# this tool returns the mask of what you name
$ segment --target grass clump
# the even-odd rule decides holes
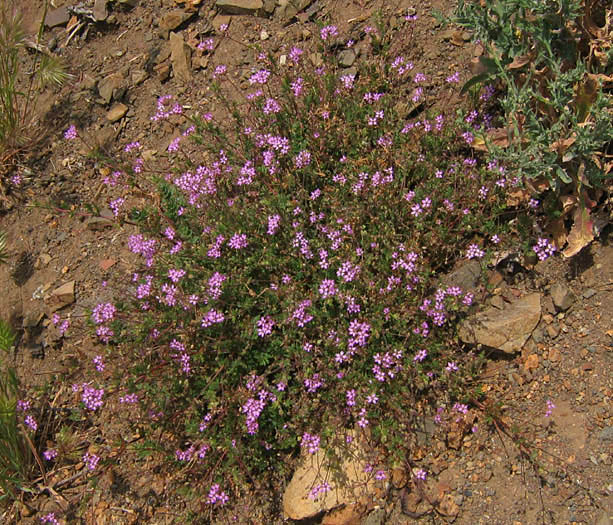
[[[472,291],[441,283],[440,277],[460,258],[482,259],[500,240],[505,193],[521,183],[494,160],[486,164],[474,156],[469,135],[450,113],[417,110],[426,94],[426,77],[409,60],[411,40],[370,27],[364,28],[371,56],[354,72],[337,68],[336,53],[343,43],[335,26],[321,27],[317,65],[312,65],[299,47],[292,48],[283,67],[263,53],[247,78],[247,93],[236,86],[226,66],[218,64],[211,77],[214,112],[197,113],[171,140],[165,160],[151,166],[140,154],[143,145],[132,142],[125,147],[125,158],[112,164],[107,183],[135,185],[151,194],[151,206],[126,211],[124,196],[110,203],[117,217],[137,222],[141,232],[130,237],[127,247],[142,260],[126,286],[128,293],[115,303],[99,303],[90,317],[109,359],[125,359],[122,371],[110,385],[97,382],[80,385],[83,408],[93,412],[115,395],[133,424],[144,430],[151,451],[160,450],[206,494],[203,514],[213,513],[273,469],[285,476],[288,457],[346,445],[355,433],[370,444],[370,467],[376,479],[384,479],[391,464],[409,462],[416,414],[422,405],[435,404],[456,420],[470,417],[468,402],[480,395],[465,382],[478,370],[479,360],[455,344],[453,324],[473,303]],[[184,110],[178,101],[163,95],[151,120],[173,122]],[[324,480],[312,489],[313,498],[334,487],[334,480]],[[450,98],[456,81],[452,76],[444,90]],[[97,370],[104,369],[102,352],[95,360]],[[76,138],[77,130],[71,126],[65,137]]]
[[[16,499],[22,490],[27,490],[33,471],[34,464],[33,446],[25,428],[24,422],[32,431],[36,430],[37,424],[33,417],[27,414],[30,407],[27,401],[18,400],[19,389],[18,382],[14,368],[0,361],[0,501]],[[8,354],[14,341],[14,335],[9,325],[4,321],[0,319],[0,349],[4,354]],[[26,420],[22,422],[21,411]]]
[[[10,173],[19,155],[29,150],[40,137],[40,130],[36,123],[35,112],[37,92],[41,88],[52,84],[60,85],[69,77],[59,59],[46,50],[42,44],[42,38],[48,3],[44,1],[43,16],[35,42],[29,44],[22,26],[22,17],[16,9],[5,2],[0,7],[0,160],[2,165],[0,176],[5,177]],[[29,73],[25,74],[22,66],[24,58],[23,51],[26,47],[40,51],[35,54]],[[11,182],[18,186],[20,181],[18,177]]]

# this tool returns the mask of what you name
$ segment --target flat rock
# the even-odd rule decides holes
[[[100,97],[104,100],[105,104],[109,104],[114,99],[119,98],[120,93],[124,86],[124,80],[122,75],[118,73],[114,73],[107,76],[98,83],[98,90]]]
[[[506,353],[512,354],[520,351],[538,324],[541,315],[540,294],[531,293],[505,306],[503,310],[489,307],[464,321],[460,326],[458,333],[462,342],[470,344],[479,344],[489,347],[498,349]]]
[[[345,49],[338,54],[338,60],[341,67],[347,68],[352,66],[355,61],[356,57],[356,52],[351,49]]]
[[[62,7],[48,11],[45,18],[45,25],[49,28],[53,28],[59,26],[66,25],[70,19],[70,14],[66,6],[62,6]]]
[[[351,452],[337,450],[334,455],[340,458],[340,474],[329,466],[325,450],[320,449],[314,454],[304,454],[300,465],[294,474],[283,495],[283,509],[286,516],[294,520],[300,520],[312,517],[322,512],[327,512],[342,505],[353,506],[362,498],[375,493],[375,481],[372,475],[366,474],[365,469],[367,462],[366,455],[361,447],[357,443],[355,438],[350,446]],[[319,495],[317,499],[310,497],[311,489],[326,480],[331,486],[331,490]]]
[[[575,302],[575,298],[569,287],[562,283],[556,283],[551,286],[550,293],[551,297],[556,308],[560,311],[565,311]]]
[[[224,13],[238,15],[253,15],[257,14],[263,10],[264,4],[262,0],[216,0],[215,5]]]
[[[51,313],[62,308],[75,302],[75,281],[70,281],[52,291],[44,297],[44,301]]]
[[[170,40],[171,62],[175,78],[181,82],[186,83],[190,81],[192,77],[191,68],[191,48],[184,42],[183,37],[179,34],[172,32],[170,34]]]
[[[445,288],[455,286],[461,288],[463,292],[475,292],[478,286],[481,276],[481,266],[479,262],[475,260],[470,260],[442,278],[440,286]]]
[[[170,32],[176,29],[193,16],[193,13],[189,13],[185,11],[181,10],[173,10],[160,18],[158,23],[160,31],[161,36],[167,40]]]
[[[125,104],[117,103],[109,110],[106,116],[107,120],[108,120],[112,123],[117,121],[124,117],[128,110],[128,108]]]

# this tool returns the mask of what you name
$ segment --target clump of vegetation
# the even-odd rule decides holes
[[[470,291],[440,284],[440,276],[459,258],[481,258],[500,241],[504,227],[499,218],[507,190],[522,183],[495,161],[483,164],[470,147],[473,135],[450,114],[412,112],[423,101],[425,76],[406,58],[411,43],[371,27],[364,28],[374,57],[351,74],[336,66],[336,50],[344,45],[334,25],[320,30],[320,64],[313,66],[296,46],[288,53],[288,66],[280,66],[264,53],[249,77],[247,94],[235,87],[226,65],[217,65],[211,79],[215,106],[224,112],[189,115],[189,125],[170,141],[164,164],[152,166],[143,159],[141,143],[127,144],[123,161],[110,163],[109,185],[129,184],[151,193],[153,206],[125,211],[123,196],[110,203],[117,217],[139,223],[142,232],[129,238],[129,249],[142,257],[142,265],[126,286],[130,293],[115,303],[98,303],[90,318],[107,353],[96,358],[96,368],[104,369],[104,359],[125,358],[133,364],[110,384],[82,384],[81,393],[85,409],[96,411],[112,392],[132,415],[133,424],[145,429],[151,449],[164,450],[172,461],[196,478],[211,510],[222,506],[241,492],[244,481],[263,475],[269,468],[284,471],[285,457],[347,442],[356,431],[372,443],[372,472],[382,480],[391,462],[406,462],[415,412],[401,408],[436,401],[463,418],[468,413],[467,400],[480,394],[469,389],[464,380],[478,370],[478,359],[454,345],[453,324],[474,301]],[[184,108],[168,94],[160,98],[152,121],[172,120]],[[324,479],[312,497],[331,489],[334,483]],[[457,74],[448,79],[448,95],[457,87]],[[71,126],[65,137],[75,139],[79,133]],[[480,117],[474,116],[474,127],[485,125]]]
[[[40,137],[41,128],[37,125],[34,113],[38,90],[46,85],[61,84],[69,77],[59,59],[46,50],[42,44],[45,16],[49,2],[45,1],[42,19],[37,36],[36,42],[28,43],[26,35],[22,27],[22,17],[16,9],[5,2],[0,8],[0,182],[4,185],[8,182],[18,187],[22,182],[18,173],[13,173],[13,167],[21,154],[30,150]],[[29,73],[25,73],[22,66],[23,50],[27,47],[36,50]],[[10,176],[10,181],[2,180]]]
[[[559,250],[569,243],[563,253],[571,257],[588,244],[604,225],[597,218],[610,190],[612,164],[608,161],[613,143],[613,118],[610,88],[613,70],[613,44],[610,35],[613,12],[607,3],[591,0],[489,0],[485,2],[460,2],[455,22],[472,31],[485,50],[479,61],[480,72],[465,85],[465,90],[485,84],[492,93],[497,93],[495,104],[502,115],[495,129],[486,130],[477,141],[525,180],[533,196],[542,200],[547,216],[544,227],[553,233]]]

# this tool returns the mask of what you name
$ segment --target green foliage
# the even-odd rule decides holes
[[[0,158],[5,162],[23,148],[30,145],[36,140],[33,131],[33,124],[32,112],[35,108],[36,92],[39,87],[51,84],[61,84],[71,76],[66,73],[63,65],[58,57],[42,52],[36,53],[29,78],[25,78],[20,64],[21,52],[26,46],[26,36],[23,30],[21,14],[9,3],[5,2],[0,7]],[[34,47],[40,49],[45,16],[49,2],[45,1],[42,20]]]
[[[18,420],[17,408],[18,382],[14,369],[3,362],[0,362],[0,489],[1,487],[0,501],[8,499],[15,499],[19,491],[26,487],[32,470],[33,458],[28,439],[22,426]],[[6,352],[10,349],[14,337],[8,324],[0,319],[0,349]]]
[[[498,125],[507,131],[508,142],[502,147],[484,137],[492,154],[530,181],[544,176],[558,194],[563,187],[570,184],[578,194],[582,186],[601,186],[606,173],[601,162],[613,138],[613,118],[610,95],[603,91],[598,75],[613,73],[613,62],[588,56],[586,50],[594,48],[590,44],[591,36],[581,19],[589,14],[583,0],[487,0],[483,2],[460,1],[455,22],[471,30],[484,47],[486,53],[479,61],[483,71],[467,82],[465,90],[477,85],[491,84],[503,90],[502,94],[494,99],[502,110],[504,119]]]

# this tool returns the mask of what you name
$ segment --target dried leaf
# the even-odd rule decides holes
[[[576,141],[576,133],[573,133],[571,136],[564,139],[560,139],[554,142],[550,146],[550,151],[557,151],[558,155],[563,156],[570,146],[572,146]]]
[[[547,229],[553,236],[554,242],[557,248],[560,249],[564,246],[567,240],[567,231],[562,216],[548,223]]]
[[[568,245],[562,252],[564,256],[568,258],[573,256],[578,253],[594,239],[593,222],[590,215],[590,210],[584,205],[577,207],[574,214],[574,223],[569,234],[567,239]]]
[[[563,216],[567,215],[575,208],[579,201],[578,197],[575,195],[563,195],[559,197],[562,207]]]
[[[514,60],[509,64],[507,66],[508,70],[519,69],[530,63],[532,60],[532,54],[525,54],[527,55],[522,55],[514,57]]]
[[[507,192],[506,205],[511,207],[518,206],[529,201],[531,197],[531,195],[529,191],[525,189],[519,189]]]

